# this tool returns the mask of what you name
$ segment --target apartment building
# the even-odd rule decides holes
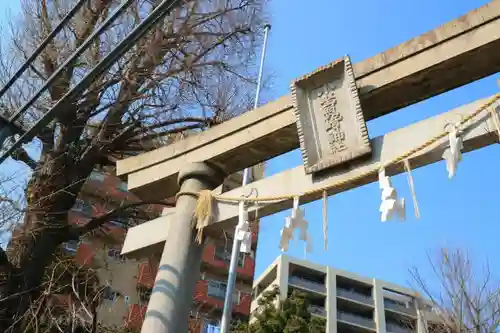
[[[83,267],[92,268],[95,272],[99,281],[102,294],[101,301],[97,311],[99,321],[105,325],[120,327],[133,327],[129,317],[136,312],[135,308],[147,300],[137,287],[140,267],[144,262],[156,262],[157,258],[145,258],[140,261],[127,259],[121,256],[121,247],[125,238],[128,226],[132,226],[157,217],[161,214],[164,206],[159,205],[139,206],[132,212],[130,217],[113,219],[105,224],[104,228],[85,237],[77,242],[71,242],[63,244],[63,248],[70,254],[74,254],[76,263]],[[134,202],[138,200],[132,193],[128,192],[126,183],[115,176],[112,167],[104,170],[95,170],[87,180],[73,208],[68,214],[69,223],[76,224],[84,224],[91,218],[102,214],[125,203]]]
[[[120,255],[122,246],[126,233],[127,225],[133,225],[160,216],[164,206],[151,205],[134,212],[133,217],[124,221],[117,219],[109,222],[103,230],[77,242],[65,243],[64,247],[69,253],[73,253],[78,264],[94,269],[102,286],[102,300],[98,310],[98,317],[102,324],[140,330],[158,267],[159,255],[138,260],[125,258]],[[205,332],[207,326],[214,327],[220,324],[226,288],[232,242],[230,235],[221,235],[221,239],[212,241],[205,246],[200,277],[196,285],[190,322],[190,333],[198,333]],[[125,183],[113,175],[112,170],[93,172],[85,184],[80,196],[69,215],[70,223],[79,224],[85,223],[93,216],[97,216],[122,203],[137,200],[135,196],[128,191]],[[246,320],[250,315],[251,292],[255,266],[255,253],[257,242],[257,224],[254,223],[252,253],[239,255],[237,282],[234,295],[233,318]],[[241,174],[235,174],[227,178],[220,190],[226,191],[241,185]],[[263,168],[253,168],[252,179],[263,176]]]
[[[311,304],[310,309],[311,314],[327,319],[327,333],[425,333],[429,322],[437,320],[429,301],[421,298],[415,291],[387,282],[372,278],[365,278],[358,275],[333,268],[312,263],[308,261],[296,259],[286,255],[281,255],[254,281],[253,296],[251,307],[252,314],[258,310],[258,300],[264,292],[271,289],[276,285],[280,287],[280,299],[284,301],[295,289],[306,293]]]

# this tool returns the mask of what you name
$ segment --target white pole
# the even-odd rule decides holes
[[[240,253],[241,241],[237,239],[236,235],[239,227],[237,226],[234,233],[230,264],[226,291],[224,305],[221,327],[221,333],[228,333],[229,331],[232,312],[233,298],[233,294],[235,287],[235,282],[237,273],[236,270]],[[254,102],[254,109],[258,108],[261,87],[264,62],[266,52],[268,33],[271,27],[271,24],[266,24],[264,28],[264,38],[257,84]],[[244,170],[242,183],[243,187],[249,183],[250,173],[250,168],[245,168]],[[242,201],[239,206],[239,221],[238,225],[242,225],[245,221],[243,221],[244,217],[244,204]]]

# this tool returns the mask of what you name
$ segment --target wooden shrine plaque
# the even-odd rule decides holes
[[[364,119],[352,66],[349,57],[346,56],[338,60],[294,81],[291,88],[300,146],[306,173],[314,173],[346,162],[362,156],[371,152],[368,133]]]

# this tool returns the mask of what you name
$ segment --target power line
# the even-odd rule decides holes
[[[30,128],[20,135],[20,138],[15,141],[9,149],[0,155],[0,164],[23,144],[32,140],[42,128],[46,126],[55,118],[64,111],[65,107],[74,101],[101,75],[107,71],[120,57],[131,49],[136,43],[141,38],[160,20],[164,18],[172,9],[180,3],[180,0],[163,0],[159,5],[155,7],[151,13],[135,28],[110,52],[78,83],[68,92],[46,113]],[[134,0],[124,0],[118,8],[99,26],[65,62],[46,82],[40,90],[8,120],[12,122],[29,109],[48,87],[57,79],[58,75],[75,62],[90,46],[96,37],[103,33],[116,19],[120,15],[127,9]],[[2,134],[0,130],[0,140]]]

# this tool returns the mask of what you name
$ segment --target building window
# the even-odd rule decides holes
[[[225,283],[218,281],[209,281],[208,284],[208,289],[207,296],[223,300],[225,299],[225,296],[227,287],[226,283]],[[240,295],[239,291],[235,290],[233,293],[233,304],[239,304],[240,296]]]
[[[128,223],[120,221],[119,219],[115,219],[107,222],[108,224],[121,228],[126,228],[128,227]]]
[[[142,303],[147,303],[149,300],[151,296],[151,289],[140,288],[138,294],[139,294],[139,298],[141,302]]]
[[[108,250],[107,254],[109,258],[119,261],[123,261],[125,260],[124,256],[121,255],[120,250],[116,249],[108,249]]]
[[[117,187],[117,189],[123,192],[128,192],[128,187],[126,182],[120,181],[119,180]]]
[[[100,182],[104,182],[105,175],[101,173],[94,171],[90,174],[89,179],[91,180]]]
[[[113,290],[110,286],[106,286],[103,290],[102,297],[105,299],[114,301],[120,294],[120,293]]]
[[[220,321],[216,319],[208,318],[203,318],[203,332],[206,333],[211,333],[220,332]]]
[[[253,299],[256,299],[260,293],[259,294],[258,286],[255,286],[252,290],[252,295]]]
[[[73,240],[71,241],[70,241],[63,243],[63,247],[67,252],[71,254],[75,254],[81,242]]]
[[[81,199],[76,199],[75,203],[72,209],[74,211],[80,212],[84,214],[89,216],[93,215],[93,208],[89,202]]]
[[[204,317],[203,320],[204,324],[207,325],[219,326],[220,324],[220,320],[214,318]]]
[[[215,259],[223,261],[229,263],[231,258],[231,253],[223,246],[216,246],[215,253]],[[238,264],[239,268],[244,266],[245,254],[241,252],[240,251],[238,258]]]
[[[405,308],[410,308],[410,304],[411,305],[409,301],[402,301],[386,298],[384,298],[384,301],[385,305],[390,305],[388,306],[394,305],[392,306],[397,306]]]

